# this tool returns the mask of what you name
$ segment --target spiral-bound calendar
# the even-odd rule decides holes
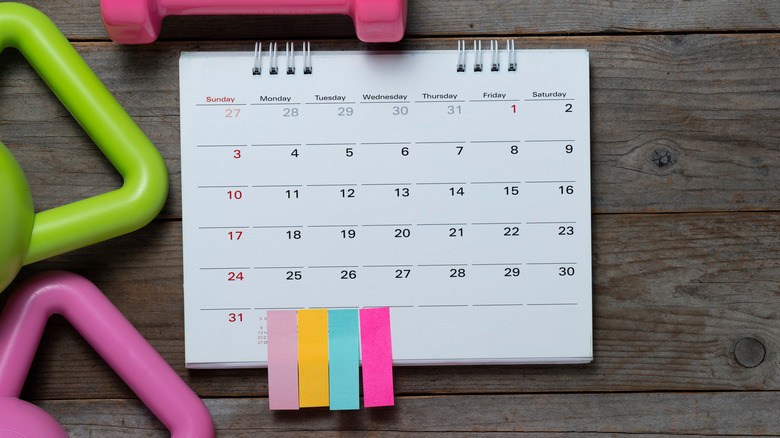
[[[266,311],[277,309],[390,307],[394,364],[579,363],[592,361],[592,309],[589,104],[589,61],[585,50],[516,50],[511,43],[481,42],[447,50],[327,52],[274,44],[241,53],[190,52],[181,54],[180,65],[186,364],[198,368],[266,366]]]

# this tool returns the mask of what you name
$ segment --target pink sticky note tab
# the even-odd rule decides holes
[[[267,338],[269,406],[271,410],[299,410],[298,391],[298,354],[297,331],[297,312],[292,310],[267,311]]]
[[[364,403],[365,407],[394,406],[394,401],[392,367],[392,352],[389,308],[360,309],[360,326]]]

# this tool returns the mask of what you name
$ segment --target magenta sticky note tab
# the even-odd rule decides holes
[[[267,337],[269,406],[271,410],[299,410],[298,389],[298,353],[297,330],[297,312],[293,310],[276,310],[267,312]]]
[[[392,366],[392,351],[390,325],[390,315],[389,308],[371,308],[360,310],[361,357],[362,365],[364,407],[394,406]]]

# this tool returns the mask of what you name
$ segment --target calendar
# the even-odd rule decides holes
[[[445,50],[316,52],[287,44],[285,50],[258,46],[254,52],[184,52],[180,60],[181,145],[186,365],[191,368],[266,367],[266,311],[277,309],[390,307],[394,365],[541,363],[580,363],[592,361],[592,305],[589,102],[589,57],[585,50],[516,50],[511,43],[482,43]]]

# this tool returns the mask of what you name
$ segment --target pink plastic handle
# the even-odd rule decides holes
[[[100,0],[104,25],[111,39],[116,42],[126,44],[141,44],[154,42],[159,35],[163,17],[171,15],[266,15],[343,14],[353,17],[358,38],[366,42],[396,42],[402,38],[405,30],[408,0],[216,0]]]
[[[66,272],[54,271],[36,275],[24,282],[9,299],[0,318],[0,398],[18,398],[29,370],[48,319],[55,314],[63,315],[139,397],[170,431],[173,438],[211,438],[215,435],[213,422],[205,405],[132,325],[111,303],[96,286],[81,276]],[[11,412],[0,412],[0,432],[4,429],[5,417]]]

